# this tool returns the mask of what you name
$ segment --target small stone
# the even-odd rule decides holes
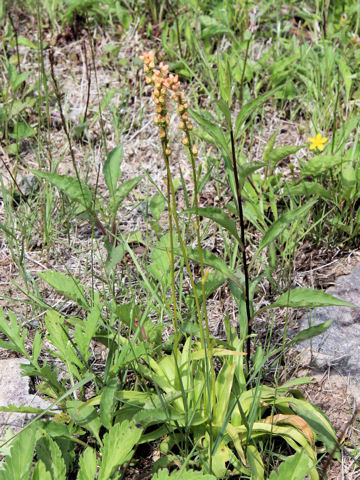
[[[326,332],[298,344],[297,348],[301,353],[303,365],[310,365],[320,370],[331,368],[342,375],[350,377],[354,383],[360,387],[360,308],[330,306],[313,309],[302,318],[299,327],[300,331],[332,319],[333,323]],[[351,274],[338,277],[334,285],[325,292],[360,307],[360,263],[349,273]]]

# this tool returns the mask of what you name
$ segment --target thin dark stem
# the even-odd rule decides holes
[[[88,110],[90,98],[91,84],[91,75],[87,59],[87,54],[86,43],[84,42],[82,46],[83,46],[84,55],[85,61],[86,72],[87,80],[87,95],[86,104],[83,116],[83,123],[87,122],[86,121]]]
[[[232,126],[230,128],[231,145],[233,168],[235,180],[236,188],[238,209],[240,224],[241,245],[242,249],[242,259],[244,272],[245,284],[245,299],[247,318],[248,322],[247,341],[246,357],[248,373],[250,368],[251,340],[252,328],[252,324],[250,306],[249,281],[248,267],[247,262],[246,252],[245,233],[245,228],[242,204],[242,200],[241,189],[239,181],[237,166],[235,144],[234,136]]]

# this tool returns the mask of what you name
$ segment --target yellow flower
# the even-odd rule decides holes
[[[308,138],[308,140],[311,144],[309,148],[312,150],[316,148],[320,151],[323,151],[324,149],[324,145],[328,140],[328,138],[326,137],[321,137],[323,136],[319,133],[318,133],[315,138]]]

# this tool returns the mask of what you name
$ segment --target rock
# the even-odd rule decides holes
[[[0,359],[0,406],[7,406],[11,404],[18,406],[28,406],[45,409],[52,405],[38,396],[29,393],[29,377],[21,376],[21,369],[20,364],[29,363],[26,359],[20,358],[11,358],[9,359]],[[31,414],[0,412],[0,438],[3,438],[6,430],[10,428],[16,433],[34,418],[35,415]]]
[[[360,386],[360,308],[338,307],[331,306],[312,309],[301,319],[299,331],[333,318],[333,322],[328,330],[322,334],[300,343],[296,346],[301,353],[303,365],[310,365],[320,370],[331,368],[342,375],[351,377],[354,384]],[[360,307],[360,264],[358,264],[349,275],[340,276],[336,281],[335,285],[326,290],[326,292]]]

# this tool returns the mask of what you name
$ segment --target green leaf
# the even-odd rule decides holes
[[[252,445],[248,445],[246,453],[246,457],[250,467],[251,474],[251,478],[258,480],[264,480],[264,467],[262,459],[260,454],[256,447]]]
[[[50,472],[46,470],[46,467],[43,461],[40,460],[36,463],[31,480],[52,480],[52,476]]]
[[[223,62],[219,57],[218,61],[219,75],[219,79],[220,93],[224,104],[220,106],[220,101],[219,106],[222,110],[226,118],[226,120],[229,126],[231,125],[231,115],[229,109],[231,105],[231,88],[232,84],[231,77],[231,70],[228,57],[226,56]]]
[[[340,452],[335,431],[331,423],[325,414],[316,406],[305,400],[293,398],[290,398],[289,404],[293,410],[307,422],[316,434],[319,440],[325,445],[326,449],[329,454],[334,453],[336,458],[340,461]]]
[[[189,111],[191,115],[198,124],[205,130],[206,134],[211,136],[213,144],[217,146],[218,148],[222,148],[225,153],[230,157],[231,155],[228,144],[224,135],[220,127],[212,123],[203,116],[191,109]]]
[[[126,462],[130,460],[133,452],[133,447],[136,446],[140,439],[143,430],[126,420],[121,423],[116,423],[104,437],[104,443],[101,449],[102,459],[102,463],[100,468],[98,480],[107,480],[111,478],[116,468],[122,465]]]
[[[13,47],[16,46],[16,41],[19,46],[29,47],[35,50],[37,49],[37,46],[32,42],[25,37],[23,36],[18,36],[16,40],[14,38],[11,42],[11,46]]]
[[[10,133],[8,137],[19,140],[29,138],[35,136],[36,132],[35,129],[30,126],[24,122],[16,122],[15,126],[14,127],[14,133]]]
[[[68,412],[71,418],[76,424],[85,429],[89,431],[96,439],[100,445],[102,444],[101,440],[99,436],[99,432],[102,425],[97,411],[94,407],[90,406],[86,406],[84,402],[76,400],[68,400],[66,404]]]
[[[88,310],[90,308],[85,296],[85,292],[83,286],[73,277],[54,270],[46,270],[48,271],[38,273],[39,277],[47,283],[58,292],[67,298],[72,300],[76,302],[81,307]]]
[[[257,161],[241,164],[238,165],[238,169],[239,181],[242,187],[245,182],[246,178],[252,174],[257,170],[267,165],[263,162]]]
[[[97,466],[96,452],[92,447],[87,447],[82,454],[79,459],[79,465],[80,469],[77,476],[77,480],[92,480],[96,478]]]
[[[303,148],[303,145],[297,146],[293,146],[289,145],[291,146],[281,146],[277,147],[270,152],[268,156],[268,162],[270,162],[273,167],[280,161],[285,158],[292,154],[296,153],[298,151],[302,148]]]
[[[237,117],[235,125],[235,138],[237,138],[239,134],[241,128],[243,124],[258,107],[275,94],[273,93],[279,89],[275,88],[257,98],[250,101],[245,105],[241,109]]]
[[[57,444],[45,431],[41,429],[39,433],[40,437],[36,445],[36,455],[37,459],[42,461],[45,465],[47,470],[51,473],[52,480],[66,480],[66,468],[65,463],[62,457],[61,450]]]
[[[112,215],[115,215],[121,203],[125,198],[138,184],[142,180],[143,176],[139,176],[121,183],[115,192],[112,199],[110,200],[108,209]]]
[[[5,460],[0,465],[0,480],[28,480],[31,470],[33,459],[36,436],[36,430],[33,425],[24,430],[12,441],[10,455],[5,457]]]
[[[87,209],[92,210],[93,204],[93,195],[85,183],[80,183],[76,178],[64,175],[59,175],[59,174],[41,171],[31,170],[33,174],[48,181],[54,186],[63,192],[68,196],[70,200],[78,202],[82,205]]]
[[[301,171],[301,176],[303,177],[314,176],[318,176],[324,173],[329,172],[329,170],[340,165],[348,160],[340,156],[317,155],[306,162],[302,162]]]
[[[226,214],[223,209],[216,207],[205,207],[203,208],[198,208],[199,216],[203,216],[212,220],[219,225],[229,232],[240,244],[241,241],[237,231],[236,223]],[[190,208],[180,213],[184,214],[189,213],[195,214],[196,212],[195,208]]]
[[[8,311],[9,323],[6,319],[2,309],[0,306],[0,332],[2,332],[8,340],[7,341],[0,339],[0,347],[8,350],[15,351],[23,355],[30,361],[31,358],[27,351],[25,347],[25,342],[27,335],[27,329],[23,329],[21,334],[21,325],[17,321],[16,317],[12,312]]]
[[[107,158],[103,166],[103,173],[105,180],[107,186],[109,190],[111,196],[113,196],[115,191],[118,180],[121,176],[121,172],[120,168],[123,158],[124,153],[123,151],[123,147],[120,145],[113,149],[109,154],[108,152]]]
[[[152,215],[157,222],[160,218],[161,213],[164,211],[166,202],[164,195],[158,193],[154,195],[150,201],[150,208]]]
[[[332,319],[317,325],[313,326],[309,328],[303,330],[296,335],[291,341],[291,343],[297,343],[306,340],[323,333],[330,327],[333,321],[333,319]]]
[[[273,223],[265,234],[259,246],[258,253],[264,248],[275,240],[284,230],[288,225],[306,215],[311,208],[316,203],[317,199],[313,199],[304,205],[293,210],[289,211],[284,214]]]
[[[308,199],[310,195],[315,195],[320,197],[324,199],[333,199],[333,193],[323,187],[320,183],[314,182],[305,181],[301,181],[301,183],[294,185],[286,185],[286,191],[290,196],[305,195]]]
[[[43,409],[29,406],[16,406],[12,404],[10,404],[6,406],[0,406],[0,412],[24,413],[35,414],[39,414],[43,412]]]
[[[288,457],[285,461],[281,463],[278,469],[278,472],[272,471],[270,475],[269,480],[304,480],[310,472],[311,464],[309,469],[309,458],[304,451],[300,451],[294,455]]]
[[[175,471],[170,474],[167,469],[160,469],[152,478],[152,480],[214,480],[217,478],[212,475],[203,473],[198,471],[190,470],[186,471],[186,470]]]
[[[105,387],[103,391],[101,396],[100,407],[100,418],[103,425],[109,430],[111,429],[114,413],[114,407],[117,402],[115,394],[116,394],[118,386],[118,381],[116,377],[110,380]]]
[[[238,277],[233,273],[232,269],[227,266],[224,260],[213,254],[207,250],[201,249],[204,265],[206,265],[214,268],[224,275],[228,278],[232,279],[238,285],[240,281]],[[187,248],[187,254],[190,259],[200,264],[200,260],[199,251],[196,247],[196,249]],[[173,252],[177,255],[182,256],[182,250],[179,248],[175,248]]]
[[[347,187],[351,187],[355,186],[357,182],[355,168],[351,165],[344,165],[342,169],[342,182],[343,186]]]
[[[325,306],[344,306],[353,308],[357,308],[357,306],[337,298],[332,295],[319,290],[315,290],[308,288],[296,288],[289,291],[280,296],[275,302],[266,308],[290,307],[301,308],[309,308]]]

